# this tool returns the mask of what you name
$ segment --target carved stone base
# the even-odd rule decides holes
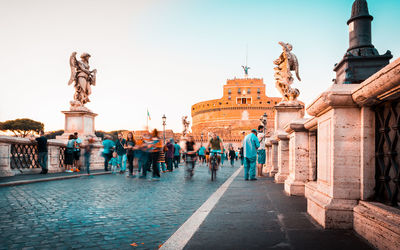
[[[305,186],[303,181],[297,181],[292,179],[290,175],[289,176],[285,181],[284,189],[287,194],[289,195],[300,196],[304,196],[305,190]]]
[[[311,194],[307,195],[307,212],[321,225],[325,228],[346,229],[351,229],[353,226],[353,209],[357,204],[357,200],[339,199],[334,199],[316,190],[316,191]]]

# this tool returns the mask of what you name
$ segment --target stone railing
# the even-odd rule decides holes
[[[38,173],[42,170],[38,162],[38,155],[36,143],[29,140],[31,139],[6,136],[0,136],[0,177],[7,176],[12,176],[17,174],[32,173]],[[65,171],[64,164],[64,153],[66,145],[66,142],[58,140],[48,140],[48,159],[47,163],[49,172],[61,172]],[[102,169],[104,165],[104,159],[99,155],[103,145],[95,144],[91,156],[91,169]],[[80,160],[80,165],[84,167],[83,160],[83,155]]]
[[[400,186],[400,57],[360,84],[334,84],[326,91],[320,94],[306,109],[311,118],[304,119],[301,113],[302,108],[293,104],[276,106],[275,129],[273,136],[266,142],[266,171],[278,183],[284,183],[284,191],[290,195],[304,195],[307,199],[307,211],[315,220],[325,228],[352,228],[378,248],[389,249],[400,249]]]

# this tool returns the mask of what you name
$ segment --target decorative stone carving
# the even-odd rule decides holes
[[[278,59],[274,60],[274,64],[278,66],[274,68],[275,73],[274,75],[276,82],[276,86],[279,91],[282,95],[283,98],[282,101],[296,101],[296,100],[300,93],[299,90],[290,86],[293,82],[294,78],[291,71],[295,71],[297,79],[301,81],[299,74],[299,67],[297,58],[292,52],[292,45],[288,43],[280,42],[278,43],[283,47],[283,51]]]
[[[183,129],[182,136],[184,137],[188,134],[189,130],[190,121],[187,120],[188,116],[183,116],[182,119]]]

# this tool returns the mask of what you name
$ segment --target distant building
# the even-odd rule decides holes
[[[223,97],[220,99],[205,101],[194,104],[191,108],[192,122],[192,132],[197,142],[201,140],[201,134],[203,134],[203,142],[207,141],[209,132],[215,132],[223,139],[225,143],[230,143],[239,145],[243,137],[243,132],[249,133],[251,129],[257,128],[260,123],[261,116],[266,113],[268,117],[267,127],[267,131],[272,131],[274,127],[274,111],[273,107],[281,101],[281,98],[275,97],[266,97],[265,86],[263,79],[255,78],[243,78],[239,79],[235,78],[230,80],[223,86]]]

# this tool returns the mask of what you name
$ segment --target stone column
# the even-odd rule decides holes
[[[309,168],[308,180],[311,181],[316,181],[317,179],[317,150],[316,146],[317,132],[316,130],[312,131],[309,131],[308,133],[309,157]]]
[[[273,139],[270,141],[272,145],[271,148],[271,171],[269,172],[269,176],[273,178],[278,171],[278,141]]]
[[[14,176],[14,174],[12,170],[11,172],[10,159],[10,155],[11,145],[8,143],[0,141],[0,177],[10,176]]]
[[[274,177],[276,183],[284,183],[289,174],[289,141],[288,134],[284,132],[281,132],[281,133],[277,135],[278,145],[278,171],[276,175]]]
[[[271,155],[272,145],[270,141],[271,140],[267,140],[266,145],[266,175],[270,175],[269,174],[272,170],[271,159]]]
[[[317,166],[318,166],[316,191],[307,194],[307,211],[313,218],[325,228],[352,228],[353,224],[353,209],[357,204],[360,197],[360,137],[361,133],[360,129],[361,125],[360,120],[360,109],[354,102],[351,96],[352,91],[358,85],[349,85],[333,84],[329,90],[323,93],[307,108],[307,112],[311,115],[316,116],[318,120],[318,127]]]
[[[60,147],[65,146],[66,146],[66,142],[59,140],[48,140],[48,160],[47,164],[49,172],[50,173],[60,172],[64,172],[66,170],[63,168],[61,168],[60,161]]]
[[[305,184],[308,179],[309,154],[308,133],[304,126],[306,119],[302,119],[293,121],[285,127],[285,131],[289,133],[289,175],[285,182],[285,192],[290,195],[296,195],[303,196],[304,192]]]

